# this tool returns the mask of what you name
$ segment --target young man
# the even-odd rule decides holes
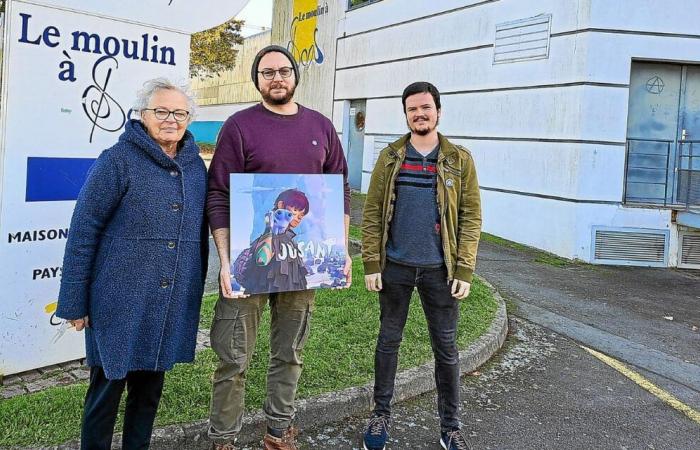
[[[246,374],[255,346],[257,331],[263,309],[269,298],[271,313],[270,357],[267,380],[267,396],[263,408],[267,421],[267,433],[264,438],[264,448],[271,450],[296,450],[296,431],[292,426],[295,412],[294,401],[297,385],[302,369],[302,351],[309,332],[309,321],[314,302],[314,291],[307,290],[235,297],[231,287],[229,244],[229,173],[267,173],[343,174],[345,179],[345,215],[346,237],[349,224],[349,188],[347,182],[347,165],[340,142],[331,122],[321,114],[291,101],[299,78],[299,69],[292,55],[283,47],[267,46],[256,55],[251,70],[252,79],[262,96],[262,103],[236,113],[228,119],[221,130],[209,173],[208,216],[221,263],[220,280],[220,297],[217,302],[211,332],[212,347],[219,358],[219,365],[214,374],[208,436],[214,441],[213,450],[234,450],[236,437],[242,427]],[[351,260],[348,256],[345,266],[345,273],[350,284]]]
[[[362,254],[365,270],[365,282],[368,290],[378,291],[381,311],[380,328],[375,354],[374,412],[363,438],[364,450],[384,450],[387,437],[399,348],[413,290],[417,287],[428,324],[435,361],[435,374],[441,430],[440,443],[444,449],[453,450],[470,448],[459,428],[458,410],[459,398],[459,353],[455,342],[459,312],[458,301],[468,296],[474,268],[481,226],[480,197],[474,162],[469,151],[450,142],[436,131],[441,113],[440,94],[431,83],[418,82],[410,85],[403,91],[402,102],[410,133],[390,145],[381,152],[372,174],[365,205],[362,228]]]

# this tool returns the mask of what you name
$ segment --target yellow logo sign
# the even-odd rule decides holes
[[[293,5],[293,17],[290,29],[290,40],[286,46],[300,65],[308,66],[315,62],[317,64],[322,64],[324,60],[324,54],[317,42],[318,28],[318,17],[328,13],[328,4],[319,5],[318,0],[294,0]]]

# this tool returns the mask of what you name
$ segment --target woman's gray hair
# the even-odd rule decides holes
[[[152,96],[157,92],[163,90],[173,90],[181,93],[186,97],[188,105],[188,110],[190,113],[188,117],[188,123],[192,122],[195,116],[196,108],[196,104],[192,95],[191,94],[187,85],[178,85],[163,77],[159,77],[145,82],[142,89],[137,92],[137,97],[133,107],[134,112],[140,113],[141,110],[148,108]]]

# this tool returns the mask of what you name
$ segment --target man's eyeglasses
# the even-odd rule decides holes
[[[277,72],[283,78],[288,78],[292,75],[293,71],[293,67],[283,67],[277,70],[269,69],[265,69],[257,72],[262,75],[262,77],[267,80],[273,80]]]
[[[141,111],[153,111],[155,117],[159,120],[163,121],[168,119],[171,114],[176,122],[183,122],[187,120],[189,116],[190,112],[186,110],[179,109],[171,111],[163,108],[146,108]]]

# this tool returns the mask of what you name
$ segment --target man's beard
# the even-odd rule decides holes
[[[429,134],[436,129],[439,124],[439,116],[436,120],[434,127],[429,124],[428,125],[427,127],[419,129],[414,129],[408,121],[407,122],[408,127],[411,132],[416,134],[417,135],[421,136],[425,136]],[[422,117],[426,120],[427,123],[428,121],[427,117]]]
[[[286,90],[286,94],[282,97],[274,97],[271,95],[271,91],[281,86],[277,85],[272,85],[269,89],[261,91],[261,94],[265,102],[272,105],[284,105],[288,103],[292,100],[295,90],[296,85],[289,88],[287,86],[283,86]]]

